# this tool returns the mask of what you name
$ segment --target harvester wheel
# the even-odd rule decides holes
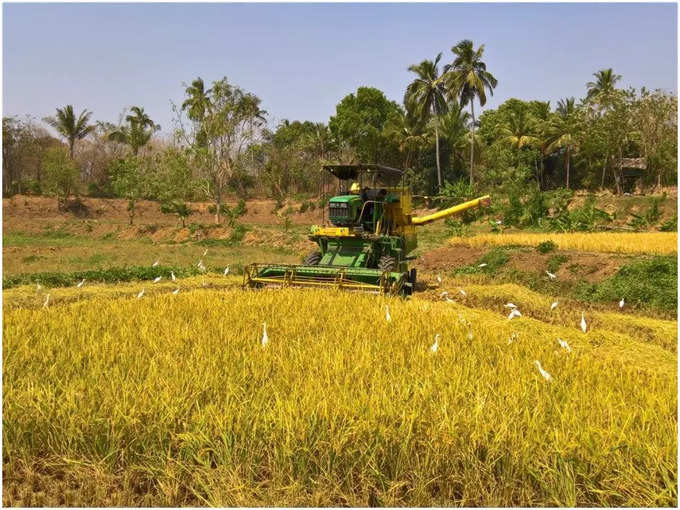
[[[309,254],[304,258],[303,264],[308,266],[310,265],[315,266],[313,265],[318,265],[321,260],[322,256],[321,252],[316,251]]]
[[[391,256],[387,255],[383,255],[378,262],[378,268],[382,271],[393,272],[397,266],[397,262],[395,258]]]

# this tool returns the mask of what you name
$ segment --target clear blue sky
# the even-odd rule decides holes
[[[401,102],[410,74],[406,67],[444,51],[444,61],[451,58],[450,47],[465,37],[486,45],[485,60],[500,84],[486,106],[492,108],[511,97],[556,101],[565,96],[584,97],[585,84],[599,68],[610,67],[623,76],[623,86],[660,88],[677,93],[677,7],[672,4],[255,4],[72,4],[68,5],[8,4],[4,5],[3,56],[3,115],[30,114],[39,118],[53,114],[55,107],[69,104],[94,111],[93,119],[117,121],[122,108],[140,104],[169,133],[172,115],[170,101],[182,103],[183,84],[198,76],[209,82],[226,75],[229,80],[258,95],[274,124],[282,119],[327,121],[341,98],[364,84],[382,89],[389,98]]]

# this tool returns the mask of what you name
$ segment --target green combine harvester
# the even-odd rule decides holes
[[[324,208],[322,225],[312,225],[309,238],[318,244],[319,250],[309,254],[301,265],[252,263],[245,268],[244,286],[257,288],[265,285],[286,286],[329,287],[374,292],[382,294],[412,294],[416,280],[416,270],[408,268],[408,262],[416,257],[410,255],[417,246],[416,227],[455,215],[470,209],[491,204],[488,195],[421,217],[412,217],[410,186],[405,185],[403,171],[380,165],[330,165],[323,168],[337,179],[337,191],[328,201],[328,222]]]

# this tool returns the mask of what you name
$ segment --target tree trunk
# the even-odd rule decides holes
[[[73,160],[74,156],[74,148],[75,140],[69,140],[69,149],[70,159]]]
[[[442,187],[442,177],[440,165],[439,145],[438,126],[438,118],[436,118],[435,132],[436,142],[436,163],[437,167],[438,187],[438,194]]]
[[[570,190],[570,149],[571,148],[567,147],[566,156],[566,188]]]
[[[472,121],[471,132],[472,133],[471,140],[470,165],[470,185],[474,185],[474,146],[475,138],[474,140],[475,128],[475,124],[474,103],[474,99],[470,101]]]
[[[219,196],[217,196],[215,201],[216,205],[215,220],[215,224],[219,224],[220,222],[220,215],[222,202],[222,198],[220,194]]]
[[[607,152],[605,159],[603,167],[602,175],[601,180],[601,189],[604,190],[605,176],[609,160],[609,155]]]

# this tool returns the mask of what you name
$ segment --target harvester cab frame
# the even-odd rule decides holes
[[[318,250],[306,255],[302,265],[278,264],[249,264],[244,273],[244,286],[259,287],[266,285],[320,287],[367,291],[383,294],[412,294],[416,281],[416,271],[408,267],[409,261],[415,258],[412,253],[417,246],[416,227],[460,213],[465,210],[490,204],[489,195],[422,217],[413,217],[411,191],[401,170],[377,164],[359,164],[355,165],[327,165],[321,180],[319,195],[327,205],[322,208],[321,225],[311,225],[309,239],[317,244]],[[329,187],[329,175],[335,178]]]

